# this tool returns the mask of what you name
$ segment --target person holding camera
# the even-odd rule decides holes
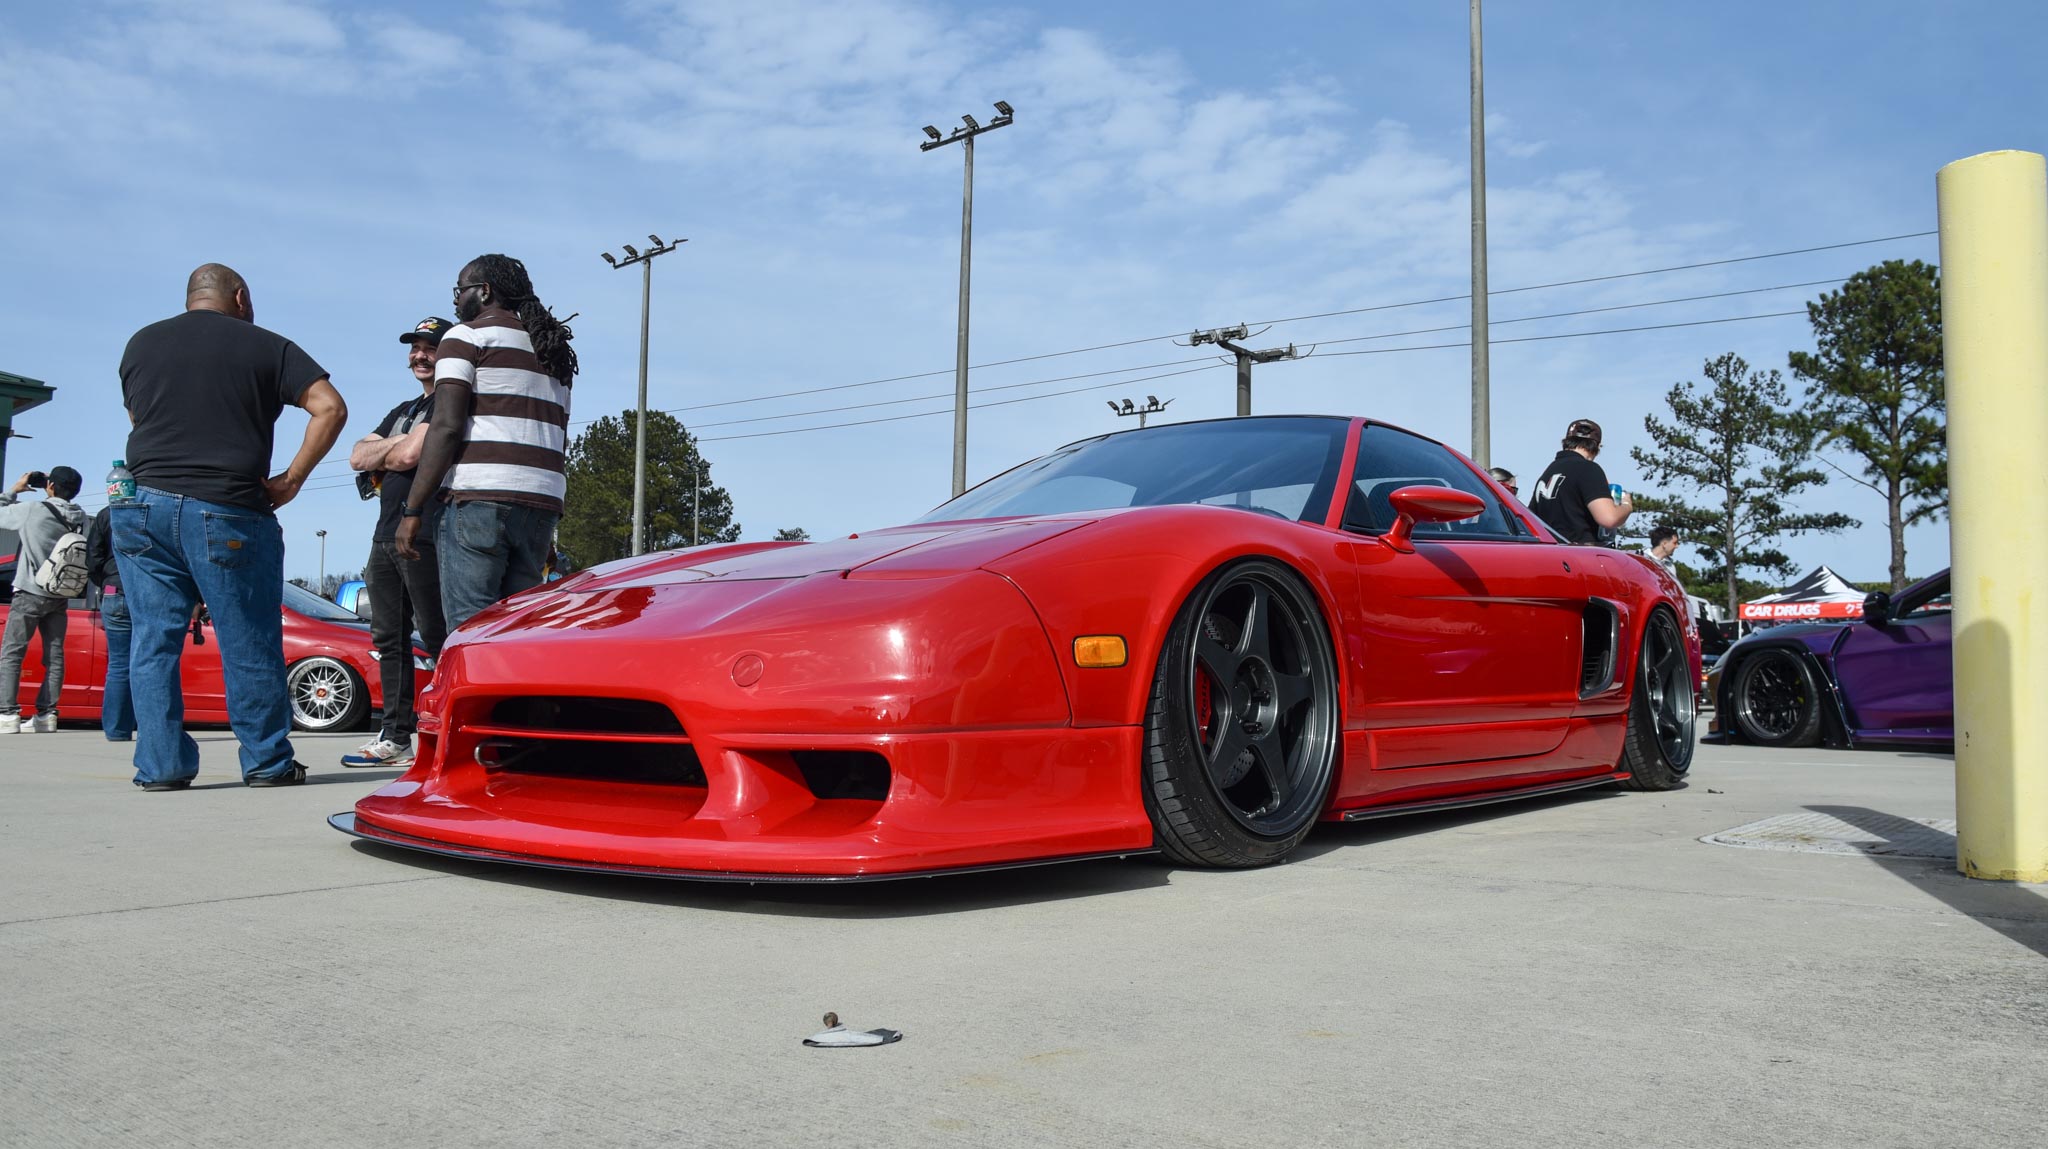
[[[373,642],[378,652],[385,703],[381,728],[376,737],[340,759],[344,767],[408,766],[412,761],[411,739],[414,732],[414,673],[411,634],[416,626],[427,654],[437,656],[446,636],[436,550],[432,544],[441,503],[425,503],[428,525],[416,543],[417,559],[399,556],[393,541],[413,480],[433,410],[436,364],[441,337],[456,325],[446,319],[429,316],[398,337],[407,348],[408,367],[420,391],[394,407],[371,433],[352,445],[350,461],[361,497],[381,499],[370,552],[363,574],[367,586]]]
[[[65,667],[64,650],[69,599],[84,594],[86,583],[86,516],[74,502],[83,481],[78,471],[65,465],[25,474],[0,499],[0,530],[16,531],[19,539],[12,599],[4,631],[0,631],[0,734],[20,733],[24,726],[20,712],[20,675],[31,635],[41,635],[44,672],[29,729],[42,734],[57,730],[58,705]],[[44,492],[41,503],[21,503],[18,496],[32,489]]]

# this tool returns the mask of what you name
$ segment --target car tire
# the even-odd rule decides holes
[[[1771,649],[1751,654],[1734,670],[1729,689],[1729,716],[1724,725],[1731,724],[1746,742],[1767,747],[1804,747],[1818,742],[1822,724],[1820,691],[1806,659],[1791,650]]]
[[[1322,812],[1335,770],[1339,740],[1339,692],[1330,632],[1315,593],[1289,568],[1273,560],[1249,559],[1227,565],[1205,578],[1179,610],[1161,651],[1145,719],[1144,796],[1158,849],[1175,863],[1223,868],[1251,868],[1281,861],[1299,846]]]
[[[315,656],[293,663],[287,670],[287,700],[294,729],[311,733],[321,733],[355,728],[363,722],[369,711],[368,691],[361,676],[345,662],[329,656]]]
[[[1629,774],[1621,786],[1633,790],[1660,791],[1678,788],[1689,768],[1696,748],[1696,695],[1686,647],[1673,614],[1662,609],[1653,611],[1640,641],[1626,728],[1622,766]]]

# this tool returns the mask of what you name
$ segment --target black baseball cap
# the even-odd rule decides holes
[[[424,340],[437,346],[444,334],[454,326],[452,322],[443,318],[431,316],[422,320],[411,330],[398,336],[401,343],[410,344]]]

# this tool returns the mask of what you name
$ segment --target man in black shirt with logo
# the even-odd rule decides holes
[[[369,595],[373,641],[378,652],[384,702],[383,723],[377,736],[340,760],[347,767],[405,766],[414,759],[410,741],[414,732],[414,676],[412,632],[416,626],[427,654],[437,656],[446,634],[433,531],[423,531],[417,560],[398,555],[392,540],[411,487],[432,412],[435,367],[441,336],[455,325],[445,319],[429,316],[398,338],[408,349],[408,366],[422,392],[393,407],[373,433],[353,445],[349,459],[364,497],[379,497],[380,511],[364,575]],[[437,513],[441,503],[430,500],[428,514]]]
[[[1527,506],[1566,543],[1596,544],[1602,529],[1611,530],[1622,526],[1634,509],[1625,492],[1618,501],[1602,468],[1594,461],[1600,450],[1602,434],[1599,424],[1589,419],[1577,419],[1569,426],[1560,451],[1533,487]]]

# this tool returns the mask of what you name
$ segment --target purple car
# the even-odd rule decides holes
[[[1757,631],[1733,644],[1721,658],[1707,686],[1717,706],[1709,735],[1764,746],[1791,747],[1818,744],[1840,747],[1876,744],[1953,745],[1953,685],[1949,573],[1945,570],[1891,595],[1881,591],[1868,596],[1860,622],[1787,624]]]

